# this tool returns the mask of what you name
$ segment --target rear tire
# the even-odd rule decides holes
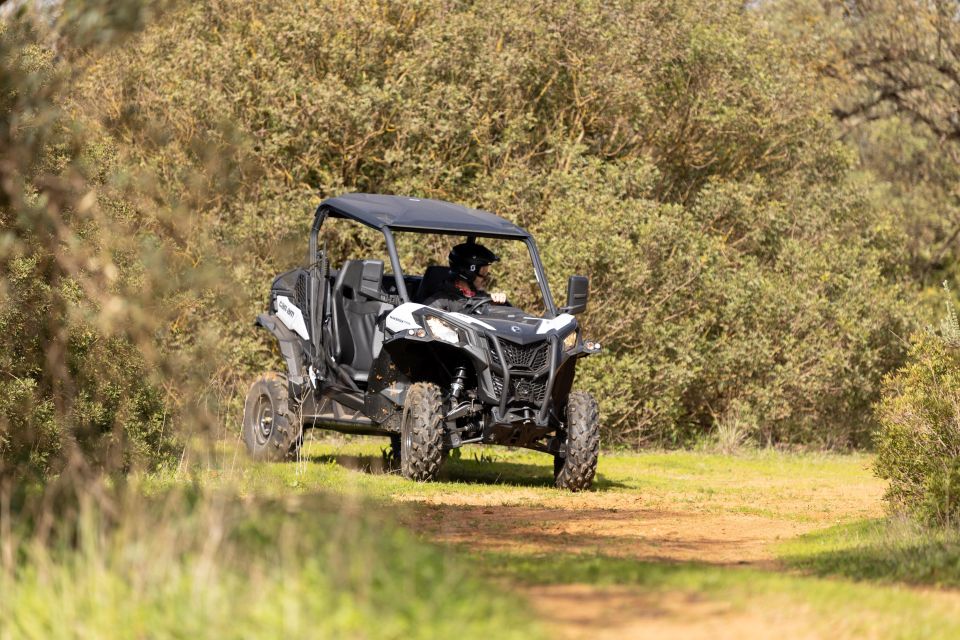
[[[243,437],[248,453],[255,461],[278,461],[295,458],[301,442],[302,426],[292,411],[288,384],[285,377],[274,374],[269,374],[256,380],[248,392],[245,402],[243,422]]]
[[[576,492],[586,490],[590,488],[596,472],[599,454],[599,409],[596,401],[591,394],[584,392],[572,392],[569,397],[566,409],[567,427],[566,457],[555,456],[554,461],[555,487]]]
[[[401,433],[400,457],[401,461],[401,474],[406,478],[418,481],[429,481],[437,478],[443,459],[442,397],[439,387],[430,383],[417,383],[410,386],[406,395]]]

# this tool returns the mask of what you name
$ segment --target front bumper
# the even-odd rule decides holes
[[[498,410],[494,418],[498,421],[512,421],[508,415],[509,410],[533,409],[536,413],[533,422],[538,426],[547,426],[557,371],[565,354],[560,350],[557,336],[550,336],[547,340],[527,345],[519,345],[493,335],[488,335],[489,357],[490,396],[496,401]],[[523,416],[529,416],[529,411],[524,411]]]

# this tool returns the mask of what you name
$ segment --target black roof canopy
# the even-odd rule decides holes
[[[333,217],[352,219],[379,230],[387,227],[393,230],[419,231],[441,233],[524,238],[530,237],[527,231],[492,213],[437,200],[414,198],[402,196],[350,193],[324,200],[320,205],[321,209],[326,208]]]

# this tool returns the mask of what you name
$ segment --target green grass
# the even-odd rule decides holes
[[[239,443],[224,443],[206,467],[203,481],[213,481],[224,476],[248,482],[259,490],[273,488],[293,489],[325,487],[338,490],[357,490],[367,495],[390,495],[394,492],[416,491],[424,494],[444,492],[453,487],[462,492],[481,493],[490,485],[506,488],[546,489],[545,495],[552,495],[552,458],[542,453],[498,447],[469,446],[463,449],[461,457],[446,460],[439,483],[412,484],[382,471],[381,451],[388,445],[385,438],[334,438],[306,442],[303,451],[304,464],[254,465],[247,461]],[[868,470],[873,458],[866,455],[843,455],[824,453],[790,453],[771,450],[753,450],[737,456],[680,451],[658,451],[638,454],[606,453],[602,455],[594,490],[602,492],[695,493],[736,496],[752,493],[757,485],[781,495],[802,486],[833,486],[841,483],[874,482]],[[157,482],[175,478],[168,474],[154,477]]]
[[[465,637],[536,637],[544,632],[511,586],[574,584],[621,589],[656,600],[679,594],[693,602],[716,602],[738,615],[786,617],[787,624],[834,638],[960,638],[960,600],[952,595],[918,590],[906,585],[960,587],[960,538],[876,519],[882,485],[870,474],[871,457],[750,451],[733,457],[693,451],[603,455],[595,492],[575,497],[552,489],[551,459],[542,454],[498,448],[468,448],[448,462],[438,483],[412,483],[382,470],[382,442],[363,438],[308,442],[301,463],[252,464],[228,442],[184,470],[134,478],[136,489],[117,522],[89,508],[76,533],[59,544],[34,545],[28,535],[17,547],[21,559],[0,573],[0,638],[323,637],[392,638]],[[648,561],[606,555],[599,540],[590,553],[476,552],[465,543],[443,549],[394,524],[412,509],[420,520],[434,513],[418,501],[494,499],[494,504],[554,508],[571,499],[579,504],[621,495],[639,500],[640,508],[688,513],[738,513],[811,523],[819,531],[779,545],[780,566],[751,567]],[[875,496],[861,505],[842,494],[852,488]],[[449,508],[435,517],[452,517]]]
[[[781,548],[785,564],[802,572],[689,563],[650,562],[593,554],[466,553],[482,575],[523,585],[581,584],[625,588],[641,593],[681,593],[695,599],[724,603],[737,612],[794,612],[796,625],[810,625],[817,634],[840,638],[951,638],[960,636],[960,619],[957,602],[949,597],[944,600],[892,584],[891,568],[917,576],[904,555],[888,560],[884,571],[850,571],[850,562],[822,545],[833,533],[808,535]],[[731,456],[694,452],[661,452],[603,455],[596,492],[641,495],[645,507],[714,513],[741,513],[828,525],[836,521],[843,523],[827,532],[858,531],[858,512],[877,513],[882,485],[871,475],[871,456],[775,452],[759,450]],[[315,464],[299,477],[308,486],[315,481],[335,491],[372,496],[384,502],[452,493],[470,495],[497,490],[501,501],[548,504],[563,497],[550,488],[550,459],[540,454],[496,448],[466,449],[462,458],[448,461],[442,481],[425,485],[408,483],[393,476],[347,469],[334,460],[361,467],[376,466],[378,444],[362,441],[312,443],[306,453]],[[867,487],[877,499],[876,504],[848,505],[847,511],[832,510],[815,496],[839,493],[852,487]],[[944,567],[959,556],[954,548],[942,547],[939,566]],[[832,551],[849,552],[849,540],[840,538]],[[873,562],[883,558],[886,548],[874,549]],[[952,585],[946,580],[927,582],[914,579],[914,583]]]
[[[587,584],[602,587],[628,587],[644,593],[685,594],[693,601],[709,600],[724,603],[735,612],[760,611],[801,629],[810,626],[817,634],[834,638],[960,638],[960,607],[954,599],[942,601],[926,593],[838,579],[831,580],[766,570],[692,563],[649,562],[593,555],[554,555],[482,554],[476,560],[488,573],[509,577],[513,582],[530,585]]]
[[[780,545],[779,553],[787,565],[812,575],[823,576],[840,576],[854,580],[956,588],[960,587],[960,533],[953,531],[931,530],[905,520],[895,518],[862,520],[815,532]]]
[[[541,634],[517,601],[482,579],[462,560],[411,535],[378,515],[375,506],[315,493],[282,500],[244,497],[224,490],[159,491],[155,486],[150,497],[130,492],[114,517],[106,514],[114,511],[83,502],[76,528],[61,524],[54,542],[38,543],[38,532],[20,536],[15,561],[0,572],[0,638],[287,638],[291,637],[342,638],[536,638]]]

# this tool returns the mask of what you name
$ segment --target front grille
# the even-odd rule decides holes
[[[549,343],[539,343],[523,346],[500,339],[499,343],[507,366],[512,369],[523,369],[536,371],[544,367],[547,363],[549,352]],[[493,362],[501,364],[495,347],[491,344],[491,351]]]
[[[492,363],[510,372],[509,388],[505,389],[503,374],[491,370],[493,390],[497,398],[502,398],[506,394],[506,402],[542,405],[547,394],[547,382],[545,374],[540,373],[549,362],[551,342],[541,342],[525,346],[488,336]],[[498,340],[504,363],[496,351],[497,343],[493,340]]]
[[[534,403],[538,404],[542,403],[546,393],[546,384],[544,380],[532,380],[528,378],[512,378],[510,384],[510,396],[507,401],[513,401]],[[496,373],[492,373],[492,380],[495,393],[498,398],[502,396],[504,379]]]
[[[503,377],[495,373],[492,373],[493,386],[495,393],[498,397],[502,394],[503,388]]]
[[[511,380],[511,389],[514,400],[531,402],[539,404],[543,401],[546,391],[546,385],[544,382],[521,378]]]

